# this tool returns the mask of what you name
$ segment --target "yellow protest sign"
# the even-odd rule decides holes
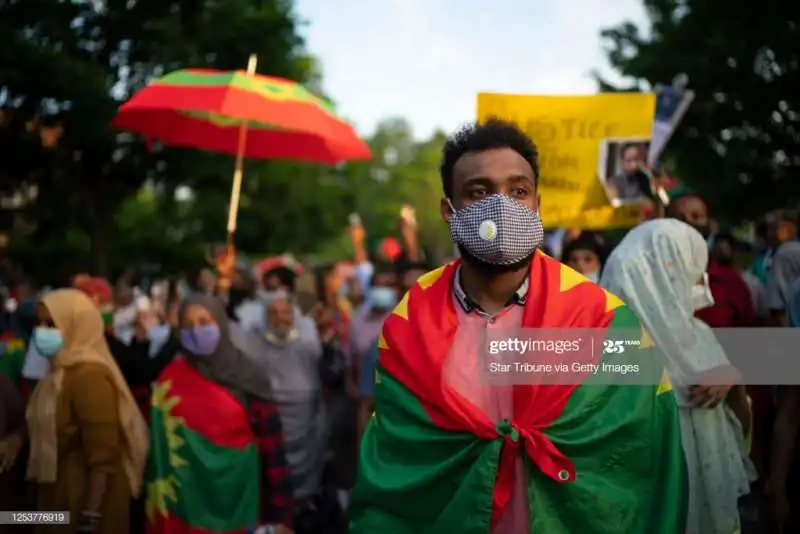
[[[597,229],[629,227],[639,223],[641,210],[639,206],[612,207],[598,174],[602,143],[605,139],[650,138],[654,119],[655,95],[648,93],[609,93],[587,96],[546,96],[481,93],[478,97],[478,121],[494,116],[515,122],[532,138],[538,147],[540,162],[539,191],[542,198],[541,216],[547,227],[573,227]]]

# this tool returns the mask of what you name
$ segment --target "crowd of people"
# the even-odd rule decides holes
[[[600,232],[570,230],[548,251],[537,192],[538,157],[534,142],[509,122],[492,120],[460,130],[443,148],[443,215],[461,257],[439,269],[423,260],[413,216],[399,218],[400,256],[367,251],[364,225],[349,225],[354,257],[311,270],[287,261],[259,273],[226,246],[209,267],[163,279],[125,275],[112,283],[101,277],[79,273],[61,287],[42,287],[14,267],[6,284],[0,376],[0,510],[70,511],[69,526],[0,525],[0,532],[24,532],[26,528],[111,534],[215,532],[342,533],[398,533],[451,531],[500,534],[559,533],[724,534],[797,530],[794,454],[800,415],[800,389],[791,387],[748,386],[715,337],[714,328],[800,327],[800,245],[797,216],[788,210],[767,215],[752,242],[719,228],[703,199],[689,192],[671,200],[664,218],[643,222],[615,244]],[[494,328],[612,328],[619,320],[644,330],[658,351],[640,353],[643,362],[662,362],[668,378],[648,384],[595,386],[591,394],[579,384],[554,387],[484,383],[480,378],[481,336]]]

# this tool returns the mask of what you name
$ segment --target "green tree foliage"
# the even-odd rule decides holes
[[[800,200],[800,161],[797,156],[797,147],[800,142],[800,30],[800,3],[774,0],[755,2],[725,2],[721,0],[644,0],[649,18],[649,27],[643,30],[628,22],[603,32],[611,65],[634,83],[625,89],[646,89],[656,84],[669,84],[679,72],[688,75],[690,88],[696,92],[696,98],[677,133],[670,143],[666,157],[674,164],[679,178],[708,199],[718,216],[732,220],[757,216],[766,210]],[[601,81],[604,90],[619,89],[611,86]]]
[[[428,254],[440,259],[450,254],[452,249],[446,226],[439,215],[442,193],[441,180],[438,170],[445,135],[438,131],[430,139],[420,142],[414,141],[410,126],[405,120],[394,118],[382,122],[370,140],[373,155],[373,159],[369,164],[353,165],[349,173],[349,182],[355,202],[355,210],[361,215],[370,237],[370,243],[374,247],[379,239],[389,236],[398,236],[397,223],[401,207],[405,204],[410,204],[416,209],[420,244]]]
[[[219,233],[224,237],[225,205],[222,191],[229,190],[232,161],[185,150],[148,151],[141,141],[112,130],[109,125],[120,103],[157,76],[183,66],[205,66],[225,69],[242,68],[251,52],[259,55],[259,71],[302,81],[309,75],[318,83],[318,74],[311,58],[304,54],[291,1],[135,0],[0,0],[0,104],[5,109],[0,120],[0,188],[8,192],[38,185],[38,196],[26,216],[36,229],[27,241],[13,240],[19,253],[33,253],[37,264],[52,267],[72,260],[80,264],[85,245],[90,242],[94,268],[101,272],[108,270],[107,259],[117,240],[125,242],[126,236],[115,232],[114,221],[123,203],[149,182],[164,201],[143,210],[180,221],[181,213],[169,196],[181,185],[195,186],[206,179],[207,187],[195,190],[202,203],[214,203],[214,218],[202,222],[203,228],[220,219]],[[248,190],[259,190],[241,216],[258,218],[258,224],[279,219],[283,200],[277,195],[291,178],[300,182],[312,171],[253,165],[248,172]],[[41,130],[60,132],[57,143],[44,143]],[[143,232],[139,224],[121,228],[122,233]],[[276,179],[275,187],[259,183]],[[65,239],[68,233],[85,237]]]

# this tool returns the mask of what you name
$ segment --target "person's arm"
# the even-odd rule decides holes
[[[291,528],[293,521],[294,499],[289,467],[285,456],[282,424],[277,406],[274,402],[254,398],[250,400],[249,410],[252,429],[256,437],[259,452],[262,458],[262,521],[271,524],[281,524]]]
[[[368,255],[364,244],[365,240],[365,227],[360,223],[349,227],[348,231],[353,248],[354,257],[354,261],[357,265],[368,262]]]
[[[613,178],[607,180],[605,184],[605,188],[607,195],[608,199],[611,201],[618,199],[622,200],[619,190],[616,185]]]
[[[374,267],[369,260],[367,251],[364,244],[365,240],[365,228],[360,224],[354,226],[350,226],[348,231],[354,251],[354,261],[355,265],[353,275],[359,283],[365,296],[369,292],[371,278],[374,272]]]
[[[408,204],[401,209],[400,224],[400,231],[408,260],[412,262],[416,262],[421,261],[422,257],[418,242],[418,232],[416,219],[413,208]]]
[[[77,374],[70,379],[69,396],[71,407],[79,429],[84,461],[88,470],[89,485],[83,512],[89,518],[95,521],[99,518],[105,498],[109,477],[121,474],[118,470],[120,456],[124,445],[120,442],[119,399],[118,391],[107,370],[97,365],[89,364],[70,372]]]
[[[229,301],[229,294],[234,277],[236,273],[236,248],[230,240],[213,258],[213,263],[216,273],[217,278],[216,282],[215,293],[227,305]]]
[[[371,286],[371,279],[374,272],[374,267],[371,262],[365,260],[365,261],[356,265],[354,269],[353,275],[358,282],[365,296],[368,294]],[[364,306],[368,306],[368,302],[364,302]]]

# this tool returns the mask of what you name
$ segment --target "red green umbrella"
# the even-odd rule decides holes
[[[241,187],[243,158],[269,158],[299,160],[334,164],[349,160],[370,159],[370,149],[348,123],[336,115],[330,105],[298,84],[281,78],[256,75],[257,58],[252,54],[246,71],[229,72],[204,69],[186,69],[173,72],[155,81],[140,91],[121,107],[113,123],[118,128],[138,133],[151,140],[155,139],[165,144],[213,151],[236,156],[227,228],[229,246],[233,243]]]
[[[289,159],[334,164],[350,160],[371,159],[369,147],[357,134],[351,125],[336,115],[331,105],[297,83],[282,78],[263,76],[242,71],[229,72],[204,69],[185,69],[170,73],[148,85],[122,106],[113,124],[116,128],[140,134],[149,140],[157,140],[166,145],[193,148],[238,156],[241,126],[246,126],[247,132],[242,152],[243,157],[257,159]]]

